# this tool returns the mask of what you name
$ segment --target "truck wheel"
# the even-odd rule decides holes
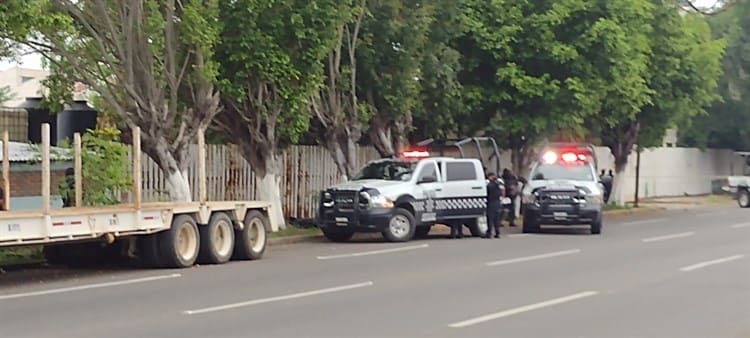
[[[416,230],[416,226],[414,216],[408,211],[402,208],[395,208],[386,228],[383,232],[383,236],[390,242],[403,242],[412,239]]]
[[[170,229],[158,234],[158,242],[160,248],[161,260],[160,265],[170,268],[185,268],[193,265],[197,259],[200,248],[200,237],[197,225],[193,217],[186,215],[179,215],[173,221]]]
[[[601,234],[602,222],[602,217],[600,214],[595,221],[591,224],[591,234]]]
[[[323,229],[322,231],[325,237],[329,240],[333,242],[345,242],[349,240],[353,237],[354,233],[348,230],[337,230]]]
[[[540,232],[540,226],[536,221],[532,219],[528,213],[525,213],[523,219],[523,225],[522,232],[525,233],[536,233]]]
[[[414,238],[426,238],[429,233],[431,229],[431,226],[427,225],[428,226],[420,226],[416,228]]]
[[[263,255],[266,247],[267,239],[267,230],[269,227],[269,221],[267,217],[258,210],[250,210],[245,216],[243,229],[235,231],[235,242],[233,258],[240,260],[255,260],[260,259]]]
[[[471,234],[474,237],[485,237],[487,233],[488,229],[488,225],[486,216],[482,216],[468,222],[468,226]]]
[[[221,264],[228,262],[232,256],[235,242],[234,237],[235,233],[232,221],[226,213],[222,212],[217,212],[212,214],[208,224],[199,228],[201,241],[200,252],[198,258],[198,263]]]
[[[750,207],[750,192],[746,189],[741,189],[738,193],[737,202],[738,200],[738,205],[742,208],[746,208]]]

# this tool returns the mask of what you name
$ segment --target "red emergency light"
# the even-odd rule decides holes
[[[560,155],[553,151],[548,151],[543,155],[543,159],[546,163],[551,164],[556,162],[561,159],[565,163],[572,163],[580,161],[584,163],[587,159],[587,155],[585,152],[581,152],[569,151],[567,150],[560,153]]]
[[[430,153],[426,151],[420,150],[406,150],[401,153],[402,158],[425,158],[430,156]]]

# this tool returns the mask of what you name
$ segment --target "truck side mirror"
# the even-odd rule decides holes
[[[437,178],[433,176],[424,176],[418,180],[417,184],[430,183],[432,183],[437,182]]]

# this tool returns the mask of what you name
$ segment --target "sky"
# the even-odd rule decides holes
[[[38,69],[42,69],[40,56],[35,54],[23,56],[20,63],[11,62],[5,61],[0,61],[0,71],[16,66],[19,66],[25,68]],[[717,2],[714,0],[694,0],[694,4],[699,7],[710,7]]]

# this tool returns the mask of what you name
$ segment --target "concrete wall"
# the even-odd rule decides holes
[[[714,149],[702,151],[695,148],[678,148],[657,148],[645,150],[641,153],[639,192],[639,198],[709,194],[712,190],[712,180],[723,178],[732,175],[742,175],[744,168],[743,159],[730,150],[722,150]],[[624,173],[623,192],[626,201],[634,201],[636,168],[636,154],[632,153],[628,160],[628,164]],[[614,169],[614,159],[608,148],[597,147],[597,155],[599,162],[599,169]]]

